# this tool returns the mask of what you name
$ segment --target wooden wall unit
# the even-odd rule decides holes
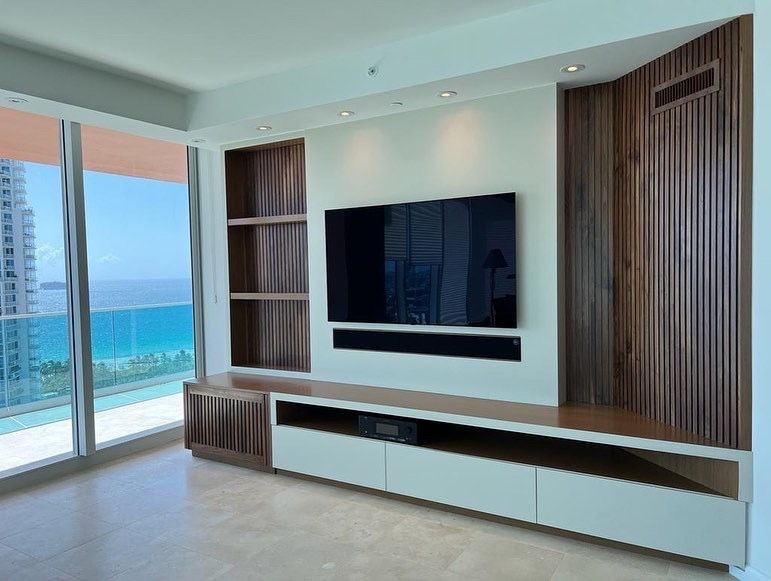
[[[566,91],[566,250],[568,377],[568,400],[617,406],[733,447],[750,448],[749,301],[750,294],[751,120],[751,19],[746,17],[728,23],[609,84]],[[714,62],[719,90],[701,90],[696,98],[679,100],[679,104],[654,112],[653,88]]]
[[[231,313],[231,363],[236,366],[301,371],[310,371],[308,292],[308,254],[307,241],[304,143],[302,139],[226,152],[226,165]]]
[[[530,405],[359,385],[350,385],[286,377],[222,374],[186,382],[186,393],[198,390],[230,396],[263,396],[270,407],[270,442],[274,469],[354,485],[407,500],[441,503],[435,506],[474,511],[475,516],[495,515],[510,523],[524,522],[572,531],[699,559],[743,566],[745,561],[746,503],[751,499],[751,452],[704,444],[703,439],[665,425],[617,408],[571,404],[561,407]],[[415,446],[359,436],[359,414],[402,416],[415,420],[420,438]],[[698,462],[699,468],[684,476],[678,473],[685,458]],[[721,489],[712,488],[716,473],[722,474]]]

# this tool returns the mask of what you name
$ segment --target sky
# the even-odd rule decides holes
[[[190,278],[190,246],[187,184],[86,171],[84,177],[89,278],[93,280],[105,280]],[[27,185],[27,202],[35,210],[38,282],[64,281],[65,277],[61,183],[59,167],[25,161]]]

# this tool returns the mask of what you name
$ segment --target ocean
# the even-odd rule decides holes
[[[92,344],[92,356],[95,361],[124,360],[133,356],[166,353],[171,354],[183,350],[193,351],[193,321],[191,281],[182,279],[164,279],[160,280],[132,280],[92,281],[90,285]],[[33,320],[38,329],[38,355],[41,362],[66,360],[69,356],[69,347],[66,311],[66,292],[62,289],[39,289],[38,294],[38,312],[52,314],[31,319],[21,319],[18,324],[27,325]]]
[[[175,303],[192,302],[192,282],[188,279],[153,279],[149,280],[101,280],[91,281],[89,287],[89,296],[92,309]],[[38,294],[38,311],[47,313],[54,312],[62,313],[66,312],[66,291],[62,289],[39,289]]]

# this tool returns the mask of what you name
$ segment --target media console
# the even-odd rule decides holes
[[[714,445],[678,430],[616,410],[571,405],[555,408],[381,388],[250,375],[224,374],[185,383],[186,445],[197,455],[263,468],[297,473],[493,515],[725,564],[744,565],[746,504],[751,498],[751,452]],[[421,435],[418,446],[360,437],[359,414],[387,415],[415,420]],[[695,460],[703,477],[685,477],[675,466]]]

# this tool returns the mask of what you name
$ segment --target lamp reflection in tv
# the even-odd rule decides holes
[[[506,268],[509,266],[500,249],[497,248],[490,250],[482,266],[485,269],[490,269],[490,321],[493,328],[496,324],[495,309],[494,301],[495,295],[495,274],[497,269],[502,268]]]

